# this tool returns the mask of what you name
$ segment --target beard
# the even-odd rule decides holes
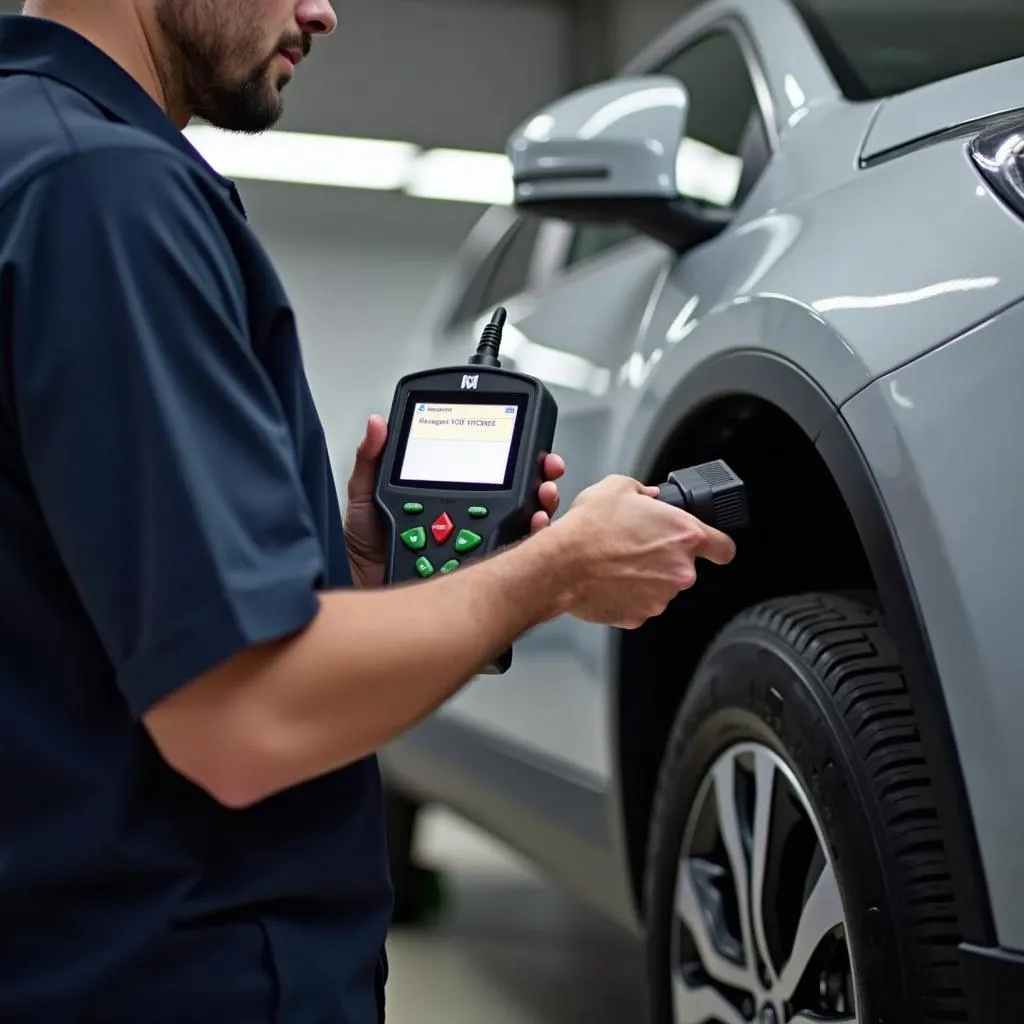
[[[275,76],[272,69],[279,48],[296,48],[308,55],[311,43],[310,36],[283,37],[268,55],[264,49],[265,37],[258,26],[246,22],[244,16],[245,5],[239,2],[225,3],[221,0],[159,0],[157,7],[158,25],[170,49],[169,90],[191,113],[224,130],[247,133],[258,133],[273,127],[283,114],[282,90],[289,80],[286,76]]]

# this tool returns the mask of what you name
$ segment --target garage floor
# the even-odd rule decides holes
[[[433,812],[421,822],[419,844],[424,861],[444,867],[452,901],[440,923],[427,930],[396,929],[389,942],[391,977],[388,987],[388,1024],[619,1024],[638,1024],[642,1019],[642,960],[638,942],[545,883],[508,852],[446,814]]]

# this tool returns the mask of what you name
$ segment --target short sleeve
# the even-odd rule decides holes
[[[30,480],[62,560],[114,666],[120,688],[137,716],[190,680],[244,648],[300,631],[316,613],[325,560],[299,478],[295,448],[275,390],[250,343],[244,280],[207,190],[218,186],[172,151],[110,151],[79,154],[34,182],[18,203],[13,266],[5,268],[11,287],[0,299],[8,304],[9,371],[17,428]]]

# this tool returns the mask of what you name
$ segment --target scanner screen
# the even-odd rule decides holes
[[[506,477],[519,408],[516,404],[469,404],[417,401],[413,409],[399,480],[406,483],[429,481],[441,484],[502,485]]]

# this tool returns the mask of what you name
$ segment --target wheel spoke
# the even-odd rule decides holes
[[[674,1024],[750,1024],[752,1017],[778,1020],[778,1024],[859,1024],[855,992],[857,980],[846,943],[844,912],[838,879],[809,799],[799,779],[777,753],[759,742],[742,742],[721,753],[703,779],[683,833],[675,892],[675,923],[671,938],[671,980]],[[778,928],[773,917],[783,914]]]
[[[752,929],[760,957],[767,970],[770,984],[774,985],[777,980],[777,972],[773,962],[767,940],[764,913],[764,884],[770,846],[771,813],[775,789],[776,771],[774,762],[765,751],[758,750],[755,756],[755,804],[752,841],[751,868],[751,891],[750,898]]]
[[[750,977],[757,977],[750,909],[750,872],[741,834],[740,811],[737,804],[735,784],[736,759],[731,757],[720,762],[714,773],[714,783],[719,827],[727,853],[733,878],[741,929],[742,949]]]
[[[701,897],[694,875],[694,864],[688,859],[683,859],[679,866],[676,894],[676,912],[689,931],[695,944],[703,969],[713,980],[732,987],[752,991],[750,974],[745,966],[737,964],[720,953],[714,940],[710,912]]]
[[[745,1019],[736,1007],[714,988],[708,987],[690,988],[680,976],[676,975],[673,980],[674,994],[674,1024],[706,1024],[711,1021],[720,1022],[724,1024],[746,1024]]]
[[[801,912],[790,957],[780,977],[777,990],[782,999],[791,998],[816,949],[825,935],[837,926],[844,923],[842,904],[837,881],[833,868],[827,862]]]

